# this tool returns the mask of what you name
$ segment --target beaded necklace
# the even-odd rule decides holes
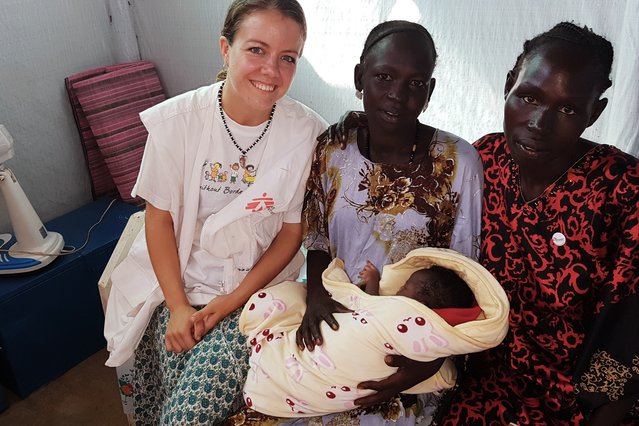
[[[222,92],[225,82],[222,82],[221,86],[217,96],[217,100],[218,106],[224,127],[228,135],[236,148],[241,152],[241,156],[239,158],[239,163],[243,165],[246,161],[247,157],[246,156],[247,152],[251,150],[264,136],[267,132],[270,127],[274,114],[276,108],[276,104],[274,104],[270,112],[268,120],[265,127],[261,133],[253,143],[246,149],[242,149],[236,141],[229,128],[226,120],[224,111],[222,107]]]

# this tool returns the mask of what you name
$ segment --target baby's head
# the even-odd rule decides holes
[[[413,273],[397,293],[397,295],[408,297],[418,301],[423,304],[432,309],[453,308],[469,308],[475,305],[475,299],[473,294],[468,286],[456,273],[449,269],[435,265],[430,268],[420,269]]]

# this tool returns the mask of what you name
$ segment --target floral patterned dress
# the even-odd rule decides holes
[[[373,163],[359,153],[356,131],[352,131],[346,148],[342,150],[340,146],[322,141],[318,144],[308,183],[302,223],[305,227],[305,245],[307,249],[325,251],[345,261],[347,272],[352,282],[357,282],[358,275],[368,259],[380,269],[385,265],[399,261],[411,250],[420,247],[441,247],[454,249],[472,258],[477,258],[480,227],[482,174],[480,159],[473,147],[461,138],[437,129],[430,144],[429,154],[423,161],[397,165]]]
[[[501,283],[509,297],[511,305],[510,330],[502,345],[480,355],[461,385],[445,424],[475,425],[538,424],[576,425],[584,423],[584,417],[605,402],[628,398],[636,400],[639,393],[639,294],[639,161],[609,145],[597,145],[542,195],[531,202],[524,202],[519,189],[519,171],[511,156],[503,134],[490,134],[474,144],[483,159],[485,171],[485,211],[483,221],[481,262]]]
[[[361,154],[357,145],[357,130],[352,130],[345,150],[339,144],[321,140],[317,147],[308,183],[302,220],[305,231],[305,247],[310,250],[322,250],[344,260],[346,271],[352,282],[358,282],[358,275],[368,259],[380,269],[385,265],[399,261],[411,250],[421,247],[441,247],[454,249],[474,259],[478,257],[483,179],[481,161],[475,149],[466,141],[448,132],[436,130],[429,146],[428,155],[422,161],[398,165],[373,163]],[[318,424],[331,425],[414,425],[424,414],[431,415],[439,403],[439,399],[423,396],[417,405],[414,398],[403,396],[367,410],[361,408],[335,415],[327,415],[320,419],[299,419],[289,424],[294,425]],[[432,406],[422,411],[423,404]]]

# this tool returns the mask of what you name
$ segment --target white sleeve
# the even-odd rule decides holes
[[[131,194],[139,196],[160,210],[171,211],[173,207],[180,204],[180,196],[184,176],[180,153],[181,149],[181,144],[172,144],[163,137],[156,138],[150,133],[148,137],[137,181]]]

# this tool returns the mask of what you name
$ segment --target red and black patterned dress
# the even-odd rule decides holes
[[[609,145],[597,145],[542,195],[531,202],[525,202],[520,192],[518,169],[511,156],[503,134],[489,134],[475,143],[484,165],[484,210],[483,214],[481,262],[502,284],[511,302],[510,330],[502,345],[475,357],[443,423],[465,425],[550,424],[580,425],[590,412],[610,400],[632,398],[636,401],[639,390],[639,163],[637,159]]]

